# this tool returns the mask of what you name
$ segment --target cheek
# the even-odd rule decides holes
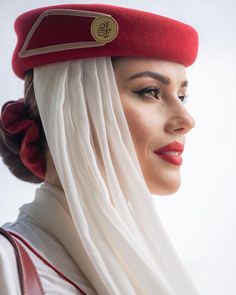
[[[145,149],[145,148],[155,135],[156,131],[155,124],[156,126],[157,121],[155,117],[151,112],[144,108],[142,108],[138,104],[135,106],[131,104],[125,104],[127,105],[123,105],[124,110],[127,121],[135,147],[137,151]]]

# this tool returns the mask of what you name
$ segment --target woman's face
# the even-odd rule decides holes
[[[187,93],[187,84],[185,66],[176,63],[154,59],[121,57],[113,60],[113,64],[122,104],[132,137],[141,168],[147,185],[151,193],[162,195],[174,193],[180,187],[180,168],[182,160],[181,154],[185,140],[185,134],[194,127],[194,120],[187,111],[183,102]]]

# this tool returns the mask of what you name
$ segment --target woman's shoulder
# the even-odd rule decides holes
[[[29,216],[24,213],[20,213],[16,221],[11,223],[7,223],[3,225],[4,229],[15,233],[19,236],[23,238],[26,243],[36,251],[32,252],[23,242],[22,245],[28,253],[36,267],[44,289],[46,293],[55,292],[58,294],[78,294],[78,290],[66,281],[40,259],[35,253],[35,252],[61,272],[73,282],[77,282],[81,287],[87,290],[87,294],[95,294],[88,286],[87,280],[81,272],[77,265],[58,239],[51,234],[47,229],[42,228]],[[9,251],[10,244],[5,252]],[[15,295],[19,293],[11,293]]]
[[[16,234],[22,238],[26,242],[22,244],[33,258],[35,257],[34,252],[30,251],[30,248],[34,249],[37,253],[52,264],[60,268],[66,262],[67,267],[71,266],[72,270],[76,271],[76,269],[73,261],[60,241],[50,232],[46,229],[41,227],[29,216],[25,213],[21,212],[15,222],[9,223],[4,224],[2,227],[6,230],[10,231]],[[27,243],[30,247],[25,247]],[[58,262],[62,262],[59,264],[58,266]]]
[[[9,295],[16,295],[21,294],[18,269],[17,265],[16,254],[13,246],[9,240],[2,234],[0,234],[0,294]],[[6,223],[0,227],[6,230],[10,230],[14,231],[14,227],[19,227],[20,223],[18,219],[14,222],[10,222]]]
[[[59,242],[51,233],[47,231],[47,229],[41,227],[28,215],[23,212],[20,212],[16,220],[17,221],[5,223],[2,227],[6,230],[13,232],[19,235],[28,242],[31,246],[39,249],[39,251],[45,251],[48,249],[46,245],[50,244],[50,246],[59,247]]]
[[[14,249],[10,242],[2,235],[0,235],[0,292],[1,294],[10,295],[16,295],[21,294],[19,281],[18,276],[18,271],[16,259]]]

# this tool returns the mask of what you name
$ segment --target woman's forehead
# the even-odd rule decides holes
[[[171,80],[181,79],[186,82],[184,86],[187,86],[186,79],[186,71],[185,67],[181,64],[163,60],[146,58],[144,57],[136,58],[138,57],[120,57],[113,60],[113,65],[115,73],[121,78],[125,81],[132,81],[136,79],[143,78],[149,78],[161,81],[162,83],[166,85],[170,84]]]

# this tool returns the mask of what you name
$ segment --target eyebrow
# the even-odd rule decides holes
[[[159,73],[150,71],[145,71],[143,72],[137,73],[134,75],[128,78],[127,81],[129,81],[137,78],[146,77],[150,77],[154,79],[159,81],[165,85],[170,85],[171,83],[171,79]],[[181,87],[187,87],[188,83],[188,81],[186,80],[181,83]]]

